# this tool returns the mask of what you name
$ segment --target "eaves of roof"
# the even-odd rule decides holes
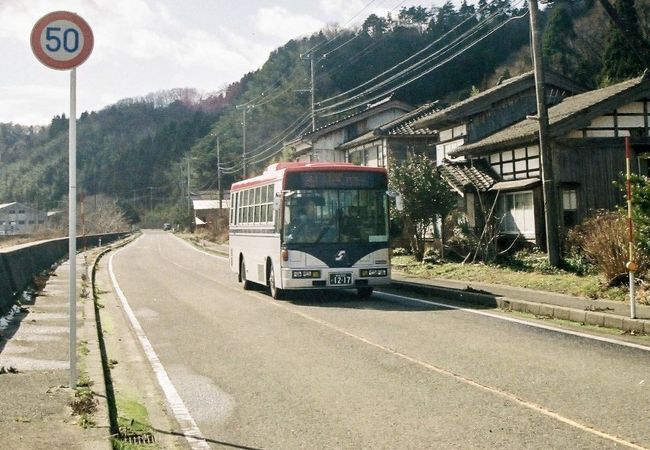
[[[465,191],[469,188],[473,188],[481,192],[487,192],[497,181],[497,176],[484,160],[483,159],[472,161],[455,161],[443,160],[443,162],[438,168],[440,175],[452,188],[461,193]]]
[[[587,126],[595,118],[639,97],[650,95],[650,78],[647,73],[642,76],[635,78],[604,88],[569,97],[559,104],[552,107],[548,110],[549,124],[549,137],[559,137],[564,135],[570,130]],[[473,156],[498,149],[524,144],[537,139],[538,133],[538,121],[532,118],[522,121],[489,136],[477,142],[463,145],[449,153],[451,157],[466,156]]]
[[[320,127],[313,131],[304,134],[299,140],[312,140],[324,134],[337,130],[362,119],[390,109],[400,109],[406,112],[412,111],[414,107],[398,100],[393,100],[371,107],[357,113],[352,114]]]
[[[529,88],[535,84],[534,73],[530,71],[508,79],[499,84],[476,95],[454,104],[445,109],[426,116],[420,119],[414,124],[414,128],[429,127],[438,127],[458,122],[465,118],[489,109],[493,102],[510,97]],[[548,70],[545,74],[545,84],[560,87],[571,92],[585,92],[584,87],[563,76]]]
[[[429,138],[438,134],[437,130],[426,128],[416,130],[412,128],[412,124],[417,120],[427,114],[437,109],[438,101],[427,103],[413,110],[350,141],[344,143],[337,147],[337,149],[344,150],[348,149],[373,141],[382,137],[388,136],[397,138],[401,137],[416,138]]]

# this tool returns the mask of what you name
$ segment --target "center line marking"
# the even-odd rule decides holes
[[[640,450],[649,450],[644,447],[614,435],[598,430],[591,426],[580,423],[572,419],[563,416],[543,406],[521,398],[510,392],[478,382],[446,369],[436,366],[380,344],[373,342],[368,339],[350,332],[333,324],[293,309],[273,300],[270,304],[299,316],[373,347],[442,375],[449,377],[459,382],[504,398],[512,402],[570,426],[627,447]]]

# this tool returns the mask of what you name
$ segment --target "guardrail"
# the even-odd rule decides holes
[[[28,287],[32,282],[34,276],[49,268],[54,264],[68,256],[68,237],[54,239],[19,245],[5,249],[0,249],[0,315],[4,314],[14,305],[17,295]],[[93,247],[115,241],[129,235],[129,231],[120,233],[111,233],[77,237],[77,248]]]

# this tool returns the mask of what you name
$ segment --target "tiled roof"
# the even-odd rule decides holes
[[[504,92],[510,92],[510,96],[514,92],[520,91],[534,85],[534,73],[531,71],[507,79],[490,88],[464,100],[458,102],[444,109],[425,116],[415,122],[414,127],[417,128],[424,126],[435,126],[450,121],[456,121],[482,110],[489,109],[490,103],[504,98]],[[545,84],[549,86],[556,86],[564,90],[572,92],[583,92],[584,88],[563,76],[551,71],[545,71],[546,80]]]
[[[409,111],[412,110],[412,106],[398,100],[392,100],[388,98],[373,104],[370,104],[364,109],[341,118],[340,119],[326,124],[317,128],[316,130],[305,133],[301,138],[305,138],[313,135],[317,135],[326,130],[331,129],[336,129],[343,125],[344,123],[353,122],[353,119],[362,116],[367,116],[376,112],[381,112],[392,108],[401,109],[405,111]]]
[[[549,135],[558,136],[567,131],[567,126],[579,119],[587,124],[595,117],[604,113],[598,107],[634,88],[645,85],[650,90],[650,80],[644,75],[612,86],[568,97],[564,101],[548,110],[549,124]],[[454,157],[464,155],[476,154],[493,149],[494,147],[523,142],[537,137],[538,131],[538,122],[534,119],[526,119],[487,137],[477,142],[464,145],[459,147],[449,154]],[[607,103],[606,108],[615,109],[616,106],[611,106]]]
[[[443,162],[438,168],[441,177],[451,185],[455,189],[460,192],[464,191],[469,187],[473,187],[482,192],[486,192],[498,181],[497,176],[484,160],[480,159],[472,161],[455,161],[443,160]]]
[[[394,136],[395,135],[433,135],[437,134],[437,131],[426,127],[418,129],[414,129],[413,126],[416,121],[427,115],[439,110],[440,108],[437,101],[435,102],[427,103],[412,111],[390,122],[379,127],[380,133]]]
[[[438,103],[436,102],[427,103],[418,108],[399,117],[375,129],[369,131],[354,139],[341,144],[337,149],[348,149],[367,142],[372,141],[381,136],[435,136],[438,131],[427,128],[415,129],[412,126],[418,119],[438,109]]]

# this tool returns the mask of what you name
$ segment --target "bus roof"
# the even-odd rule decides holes
[[[232,184],[231,191],[234,191],[259,185],[282,179],[287,172],[301,172],[324,171],[353,171],[386,173],[386,168],[378,167],[361,166],[345,162],[280,162],[269,165],[261,175],[243,180]]]

